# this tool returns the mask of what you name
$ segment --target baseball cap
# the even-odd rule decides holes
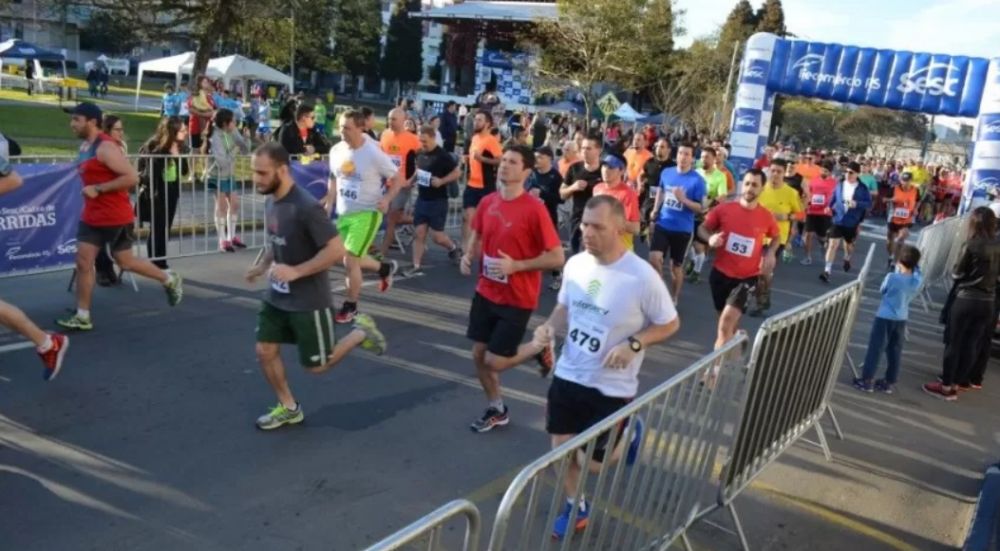
[[[79,115],[84,117],[87,119],[93,119],[99,122],[103,119],[101,108],[90,102],[83,102],[71,108],[63,108],[64,112],[73,115]]]
[[[903,181],[912,181],[913,177],[912,173],[909,171],[905,171],[900,174],[900,180]]]
[[[603,165],[613,169],[617,169],[620,170],[625,169],[625,164],[621,159],[616,156],[612,155],[606,155],[602,161]]]

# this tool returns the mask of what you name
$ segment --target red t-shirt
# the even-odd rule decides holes
[[[197,94],[193,94],[188,98],[189,118],[188,127],[189,135],[193,136],[201,134],[205,127],[211,123],[211,116],[208,117],[196,115],[193,106],[193,102]],[[206,94],[205,98],[207,103],[211,109],[215,109],[214,99],[212,95]]]
[[[763,155],[754,162],[753,168],[762,169],[766,169],[770,167],[771,161],[766,155]]]
[[[543,273],[538,271],[520,272],[505,276],[499,270],[500,251],[517,260],[532,259],[551,249],[561,247],[561,242],[543,202],[527,193],[508,201],[503,200],[499,192],[493,192],[481,200],[472,222],[472,229],[480,235],[482,256],[480,276],[475,291],[495,304],[533,310],[537,307]]]
[[[80,220],[88,225],[98,227],[108,227],[129,225],[134,222],[134,212],[127,190],[118,190],[100,194],[95,199],[84,198],[83,209]],[[115,179],[120,175],[113,171],[97,158],[97,149],[105,141],[120,145],[117,140],[109,135],[101,133],[93,143],[84,142],[79,149],[77,170],[84,187],[106,183]]]
[[[825,178],[817,177],[808,182],[809,195],[805,199],[807,206],[806,215],[833,216],[828,210],[836,185],[836,181],[833,177]]]
[[[595,186],[593,192],[593,196],[604,195],[609,195],[616,198],[624,206],[626,221],[631,222],[636,222],[640,221],[640,215],[637,192],[629,185],[624,183],[616,186],[610,186],[603,182]],[[626,233],[623,240],[629,250],[633,248],[634,239],[632,233]]]
[[[744,208],[737,200],[720,205],[709,211],[703,225],[712,233],[723,232],[723,244],[716,252],[714,267],[726,276],[736,279],[745,279],[760,276],[760,266],[765,238],[776,239],[780,236],[779,229],[772,213],[764,207],[758,205],[751,209]]]

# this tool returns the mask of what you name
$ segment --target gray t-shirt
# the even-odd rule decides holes
[[[312,259],[338,232],[323,207],[304,188],[293,186],[287,195],[278,201],[268,196],[265,206],[268,242],[273,252],[274,263],[294,266]],[[301,278],[288,284],[279,282],[268,276],[268,289],[265,293],[264,301],[283,311],[307,312],[332,307],[333,299],[329,276],[325,270],[313,275]]]

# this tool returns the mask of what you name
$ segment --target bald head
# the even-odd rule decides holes
[[[406,115],[405,111],[401,108],[398,107],[391,110],[387,116],[390,129],[394,132],[398,133],[405,131],[404,124],[405,126]]]

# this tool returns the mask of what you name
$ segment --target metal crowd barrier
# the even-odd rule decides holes
[[[917,246],[921,252],[920,268],[923,275],[923,280],[919,294],[924,311],[929,313],[932,300],[930,289],[937,286],[947,292],[950,281],[949,276],[961,250],[961,246],[964,242],[967,228],[969,214],[961,216],[953,216],[922,229],[917,242]]]
[[[718,472],[721,448],[728,442],[739,412],[738,401],[745,391],[746,376],[741,356],[747,337],[741,332],[721,349],[705,357],[583,433],[546,454],[523,469],[511,483],[499,507],[488,548],[492,551],[506,549],[544,551],[550,549],[665,549],[679,538],[687,545],[685,531],[700,511],[712,506],[714,496],[713,472]],[[589,522],[582,532],[555,542],[551,536],[554,522],[567,500],[564,484],[570,464],[580,465],[579,495],[585,495],[590,505]],[[639,418],[643,419],[642,445],[629,466],[629,449]],[[575,526],[579,502],[573,505],[569,526]],[[603,461],[590,460],[598,448],[603,451]]]
[[[474,551],[478,549],[481,527],[481,517],[478,509],[471,501],[459,499],[450,502],[398,531],[394,534],[370,547],[365,551],[392,551],[410,548],[415,549],[420,548],[429,551],[443,551],[442,532],[449,523],[460,517],[465,518],[465,530],[461,550],[466,551]],[[452,545],[446,549],[456,549]]]

